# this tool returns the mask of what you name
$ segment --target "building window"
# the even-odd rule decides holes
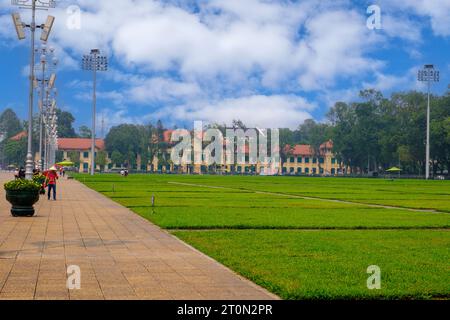
[[[324,169],[322,168],[320,168],[320,174],[324,174]]]
[[[285,167],[284,166],[282,170],[283,174],[287,173],[287,168]]]
[[[332,162],[333,165],[336,164],[336,158],[332,158],[331,162]]]
[[[298,174],[302,174],[302,168],[298,168],[297,171]]]
[[[298,163],[302,163],[302,157],[298,157],[297,160]]]
[[[319,159],[319,162],[320,164],[324,164],[325,160],[323,157]]]
[[[336,170],[334,169],[335,168],[331,169],[331,174],[334,175],[336,174]]]
[[[293,174],[295,173],[295,169],[294,168],[290,168],[290,173]]]
[[[313,168],[313,174],[317,174],[317,169],[315,168]]]
[[[310,158],[308,157],[305,158],[305,163],[308,164],[310,163]]]
[[[83,166],[83,170],[86,171],[89,169],[89,164],[88,163],[84,163]]]
[[[317,158],[313,158],[313,164],[316,164],[317,162]]]
[[[83,155],[84,158],[89,158],[89,152],[84,152]]]
[[[290,157],[289,161],[291,162],[289,163],[294,163],[295,162],[295,158],[294,157]]]
[[[238,166],[237,169],[238,172],[242,172],[242,167],[240,166]]]
[[[305,174],[309,174],[310,173],[310,169],[308,168],[305,169]]]

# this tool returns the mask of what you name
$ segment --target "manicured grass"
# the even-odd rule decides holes
[[[449,250],[450,244],[449,231],[321,231],[226,230],[196,232],[178,231],[173,234],[192,245],[258,284],[265,287],[285,299],[412,299],[450,298]],[[372,265],[378,265],[381,270],[381,290],[367,290],[367,268]]]
[[[449,277],[450,213],[450,184],[446,181],[429,181],[276,177],[249,177],[132,175],[126,178],[115,175],[100,175],[93,177],[78,175],[76,178],[163,228],[170,229],[176,235],[229,267],[286,299],[365,299],[450,298]],[[374,264],[380,266],[383,273],[383,290],[369,291],[366,286],[366,267]],[[370,206],[370,204],[391,205],[405,209],[390,209]],[[438,210],[442,212],[418,212],[407,208]],[[155,207],[151,205],[151,196],[155,196]],[[329,199],[351,201],[346,203]],[[323,198],[319,199],[306,199],[302,197]]]
[[[110,197],[114,200],[164,228],[173,229],[254,228],[283,228],[287,229],[300,228],[320,228],[324,229],[343,228],[365,229],[370,228],[450,228],[450,215],[445,214],[376,208],[360,205],[295,198],[270,194],[257,194],[252,191],[239,190],[238,186],[233,187],[237,189],[217,189],[173,183],[187,183],[202,185],[208,182],[217,186],[216,179],[223,180],[230,178],[234,181],[236,177],[206,177],[158,176],[131,176],[126,179],[115,176],[102,176],[94,178],[86,178],[88,185]],[[151,207],[151,198],[154,194],[156,200],[155,207]],[[273,181],[277,182],[276,177],[272,177]],[[318,184],[324,180],[317,179]],[[348,182],[344,178],[340,181]]]

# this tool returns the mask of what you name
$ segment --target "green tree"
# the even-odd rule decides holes
[[[7,139],[14,136],[23,130],[23,128],[22,124],[20,120],[12,109],[9,108],[2,112],[0,116],[0,134],[3,134],[6,139]]]
[[[79,129],[79,137],[82,138],[87,138],[91,139],[92,137],[92,133],[91,129],[86,126],[81,126]]]
[[[4,150],[5,160],[6,164],[11,165],[22,166],[24,165],[27,152],[27,139],[26,138],[19,140],[20,141],[9,140],[5,143]]]
[[[150,145],[151,143],[153,127],[151,124],[146,125],[138,126],[139,134],[139,141],[140,145],[139,147],[141,158],[141,168],[139,169],[146,171],[147,169],[147,165],[151,162],[152,158],[152,154]]]
[[[138,154],[140,147],[139,135],[140,133],[137,126],[132,124],[122,124],[111,129],[106,137],[105,142],[107,151],[113,153],[111,152],[118,151],[123,155],[127,155],[131,150],[135,155]]]
[[[125,160],[124,156],[119,152],[120,151],[114,150],[111,155],[111,160],[114,165],[121,167],[123,166]]]
[[[71,151],[69,152],[68,153],[68,157],[70,161],[74,163],[76,167],[79,167],[81,163],[80,156],[80,152],[76,151]]]
[[[103,151],[98,151],[100,152],[97,152],[95,160],[96,164],[100,166],[102,172],[103,171],[104,171],[107,164],[107,152]]]
[[[69,112],[60,110],[61,109],[57,109],[56,112],[58,119],[58,134],[59,138],[75,138],[78,136],[77,135],[74,128],[73,129],[73,124],[75,120],[74,116]]]

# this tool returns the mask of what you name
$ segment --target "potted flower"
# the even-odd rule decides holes
[[[18,179],[7,183],[4,186],[6,193],[6,198],[12,205],[11,214],[15,217],[32,217],[35,213],[33,205],[39,201],[39,193],[41,189],[41,185],[33,180]]]

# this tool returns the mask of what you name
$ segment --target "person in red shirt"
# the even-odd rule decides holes
[[[47,176],[47,180],[46,181],[48,188],[48,201],[49,199],[50,201],[52,189],[53,191],[53,200],[56,201],[56,183],[59,177],[58,178],[57,170],[55,167],[51,167],[53,168],[50,168],[46,176]]]

